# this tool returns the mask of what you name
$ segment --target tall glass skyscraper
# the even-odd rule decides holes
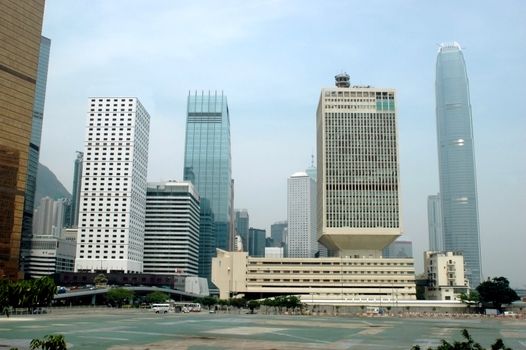
[[[442,221],[444,236],[444,248],[448,251],[463,251],[466,267],[466,276],[469,280],[472,288],[476,287],[481,281],[480,245],[475,167],[473,143],[472,120],[468,80],[465,63],[460,45],[456,42],[451,44],[442,44],[438,52],[436,67],[436,112],[440,189],[442,216]]]
[[[33,104],[31,135],[28,152],[29,156],[27,168],[27,176],[26,189],[24,199],[24,207],[22,229],[21,269],[24,269],[26,254],[27,256],[32,233],[34,204],[36,189],[36,182],[38,170],[40,147],[43,122],[43,118],[49,60],[51,40],[42,35],[40,43],[35,93],[35,98]]]
[[[197,189],[201,199],[201,216],[199,262],[199,276],[210,279],[211,271],[211,261],[216,253],[215,248],[229,250],[231,235],[232,198],[230,126],[227,98],[222,93],[212,92],[198,94],[196,91],[193,95],[189,94],[188,98],[184,170],[184,180],[191,181]]]

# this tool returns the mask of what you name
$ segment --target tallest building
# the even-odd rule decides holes
[[[436,67],[436,112],[440,191],[443,230],[444,234],[444,248],[449,251],[462,251],[466,264],[466,274],[472,288],[480,283],[481,273],[479,227],[473,139],[472,120],[468,81],[464,57],[460,46],[457,42],[450,44],[441,44],[438,53]]]

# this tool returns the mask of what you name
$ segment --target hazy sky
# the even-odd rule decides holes
[[[428,246],[426,198],[438,191],[438,181],[434,95],[434,70],[438,43],[456,40],[463,46],[470,84],[476,156],[483,270],[484,276],[507,276],[514,287],[526,288],[526,230],[524,222],[526,211],[526,129],[524,101],[526,94],[526,2],[522,1],[231,1],[47,0],[43,34],[52,40],[40,161],[54,172],[70,190],[76,150],[83,150],[85,121],[89,96],[137,96],[151,115],[148,180],[182,179],[186,101],[189,90],[222,90],[228,97],[231,125],[233,176],[235,180],[235,208],[248,208],[251,226],[268,229],[273,222],[286,219],[286,180],[292,173],[307,168],[315,148],[315,114],[321,87],[332,86],[334,74],[344,71],[351,75],[351,83],[397,88],[399,125],[404,238],[412,240],[418,272],[422,272],[422,253]]]

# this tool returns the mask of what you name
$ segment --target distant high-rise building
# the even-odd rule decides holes
[[[265,257],[266,235],[266,230],[254,228],[250,227],[248,235],[248,247],[247,251],[249,256],[256,257]]]
[[[22,231],[22,246],[31,239],[32,231],[33,211],[35,207],[35,202],[36,182],[38,170],[43,118],[47,80],[47,76],[51,41],[48,38],[41,36],[40,46],[34,103],[33,108],[31,132],[31,137],[29,147],[29,155],[27,173],[26,189],[24,201],[24,213]]]
[[[184,180],[193,182],[201,198],[199,277],[204,277],[210,280],[212,257],[216,255],[216,247],[227,250],[232,246],[231,239],[231,202],[232,191],[230,133],[229,111],[226,97],[221,93],[197,93],[188,96],[185,150],[184,165]]]
[[[64,220],[65,208],[64,203],[68,200],[64,199],[54,200],[49,197],[45,197],[40,200],[38,208],[34,210],[34,217],[32,221],[33,225],[32,230],[33,235],[49,235],[59,237],[62,233]]]
[[[317,112],[318,226],[318,237],[320,242],[329,249],[340,256],[359,257],[379,257],[383,248],[401,235],[398,143],[395,101],[395,90],[362,86],[350,86],[349,76],[343,73],[336,76],[336,87],[322,89]]]
[[[1,122],[0,135],[0,275],[12,279],[23,277],[19,268],[25,193],[28,174],[28,165],[35,100],[35,94],[38,76],[37,72],[40,58],[42,22],[44,7],[44,0],[35,0],[30,3],[15,1],[0,1],[0,36],[1,40],[0,61],[0,118]]]
[[[430,251],[444,251],[444,241],[441,210],[440,194],[428,196],[427,206],[428,216],[428,224],[429,246]]]
[[[384,248],[382,253],[384,258],[413,258],[412,242],[408,241],[396,240]]]
[[[287,181],[287,221],[288,225],[287,246],[287,256],[295,258],[313,258],[318,250],[318,245],[316,233],[316,184],[314,180],[304,172],[297,172],[289,177]]]
[[[78,232],[75,266],[75,271],[110,272],[108,271],[143,272],[143,254],[148,154],[150,116],[137,98],[129,97],[91,97],[87,120],[81,187]]]
[[[271,237],[273,240],[275,246],[278,247],[284,247],[286,243],[287,239],[287,221],[278,221],[271,225]]]
[[[235,228],[236,234],[240,236],[242,242],[242,246],[244,249],[244,251],[247,251],[248,244],[247,243],[248,233],[250,225],[249,222],[249,215],[247,209],[235,209]]]
[[[149,183],[147,188],[144,244],[144,273],[171,274],[177,273],[187,275],[197,275],[198,271],[199,241],[199,215],[200,211],[199,196],[190,182],[171,182]]]
[[[436,67],[436,111],[440,190],[440,195],[444,236],[444,248],[448,251],[462,251],[466,265],[466,275],[470,282],[471,287],[477,287],[481,279],[481,260],[476,182],[472,120],[468,80],[464,58],[460,45],[456,42],[451,44],[442,44],[438,51]]]
[[[77,156],[74,163],[74,168],[73,181],[71,203],[71,215],[69,223],[69,227],[78,227],[78,221],[80,204],[79,202],[80,198],[81,182],[82,174],[83,156],[83,152],[77,151]]]

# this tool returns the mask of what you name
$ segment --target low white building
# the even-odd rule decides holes
[[[38,278],[60,272],[72,272],[74,268],[76,248],[76,229],[72,230],[64,230],[60,237],[49,235],[34,235],[30,243],[29,253],[24,263],[24,271],[32,278]]]
[[[220,292],[220,298],[224,299],[236,294],[254,295],[259,297],[291,294],[308,296],[312,299],[324,299],[343,300],[351,302],[367,301],[392,302],[404,300],[416,300],[416,292],[414,268],[414,262],[412,258],[389,259],[377,258],[353,258],[345,257],[323,258],[258,258],[248,256],[246,252],[229,252],[217,249],[217,257],[212,259],[212,281],[218,288]]]
[[[464,258],[461,252],[426,251],[424,254],[424,266],[428,279],[428,285],[425,291],[426,300],[459,300],[459,294],[469,291],[469,283],[465,276]]]

